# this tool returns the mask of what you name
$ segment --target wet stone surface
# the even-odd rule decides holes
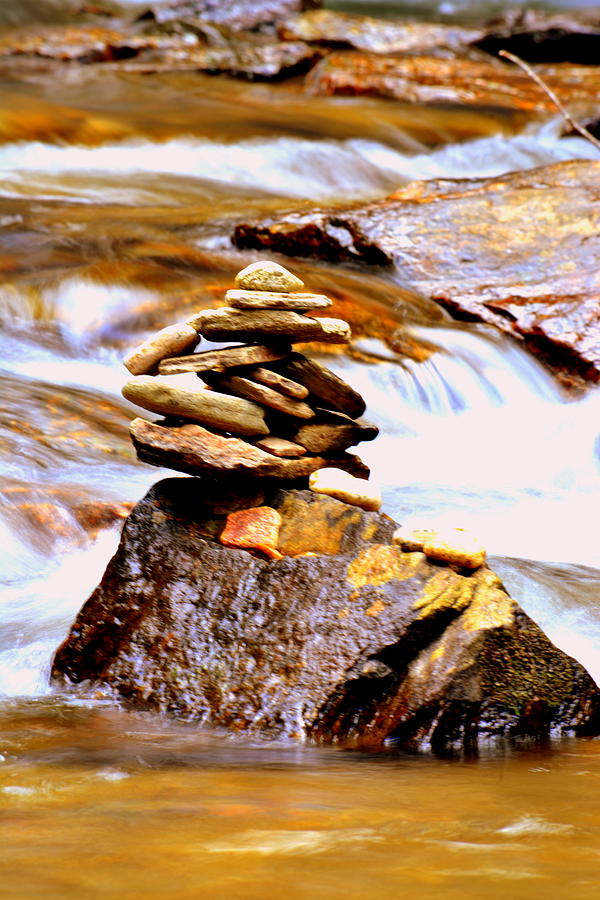
[[[157,484],[127,518],[120,545],[99,586],[84,606],[54,660],[53,677],[110,685],[117,695],[134,707],[155,710],[241,731],[377,747],[392,737],[400,746],[442,751],[452,748],[471,749],[488,740],[512,734],[595,733],[600,732],[600,693],[583,668],[557,649],[505,593],[498,578],[485,566],[469,574],[429,563],[421,553],[406,553],[389,543],[396,525],[389,517],[351,507],[329,497],[265,487],[260,505],[277,511],[281,521],[277,550],[283,559],[260,559],[245,550],[225,548],[216,541],[226,525],[226,514],[217,512],[220,487],[200,479],[169,479]],[[255,505],[240,487],[237,508]],[[245,520],[263,522],[263,514],[244,513]]]

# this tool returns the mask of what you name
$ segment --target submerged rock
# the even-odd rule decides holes
[[[406,553],[390,542],[397,524],[384,515],[357,509],[326,496],[265,486],[259,499],[240,484],[237,501],[229,494],[229,503],[240,509],[258,505],[278,512],[281,522],[276,549],[271,534],[266,546],[284,558],[264,560],[245,550],[224,548],[218,539],[227,525],[223,486],[200,479],[168,479],[155,485],[127,519],[118,551],[54,658],[53,678],[107,684],[128,704],[238,731],[376,747],[393,740],[403,747],[446,751],[452,748],[473,749],[483,742],[515,735],[594,734],[600,733],[600,692],[582,667],[555,647],[506,593],[496,575],[484,566],[470,574],[428,562],[422,553]],[[246,517],[263,521],[264,511]]]
[[[236,227],[234,239],[238,246],[273,250],[289,254],[394,265],[405,286],[435,300],[459,319],[488,322],[524,341],[527,347],[548,362],[555,372],[567,382],[580,377],[588,381],[600,381],[600,271],[596,262],[600,257],[600,162],[577,160],[491,178],[423,181],[409,184],[382,201],[333,211],[309,211]]]

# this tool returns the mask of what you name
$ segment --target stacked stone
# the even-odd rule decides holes
[[[125,365],[135,377],[124,386],[122,395],[137,405],[167,417],[159,424],[136,418],[130,432],[140,460],[194,474],[244,474],[285,479],[301,478],[331,466],[364,479],[370,471],[358,457],[345,452],[347,448],[376,437],[379,429],[358,419],[365,410],[364,400],[350,385],[323,365],[292,349],[296,342],[347,343],[351,337],[348,324],[341,319],[311,317],[309,313],[331,307],[331,300],[325,296],[303,292],[304,282],[275,262],[258,262],[247,267],[235,277],[236,288],[226,292],[227,307],[199,312],[188,321],[162,330],[126,357]],[[176,375],[195,372],[207,386],[197,391],[176,386]],[[232,342],[231,346],[193,353],[203,337],[216,342]]]

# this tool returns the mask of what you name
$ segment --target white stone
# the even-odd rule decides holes
[[[380,509],[382,501],[380,491],[367,481],[355,477],[346,472],[336,468],[326,467],[316,471],[309,476],[309,489],[315,492],[325,494],[348,504],[356,506],[366,510],[375,511]]]

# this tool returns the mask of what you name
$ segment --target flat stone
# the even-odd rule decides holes
[[[333,420],[327,421],[326,410],[316,410],[316,422],[302,426],[290,434],[291,438],[312,453],[324,453],[342,451],[361,442],[373,440],[378,434],[379,430],[376,426],[351,419],[339,413],[332,415]]]
[[[469,29],[458,26],[424,22],[393,21],[362,15],[346,13],[328,9],[310,9],[305,12],[286,21],[279,27],[279,36],[289,40],[296,40],[326,42],[337,46],[344,44],[373,53],[413,53],[438,47],[460,50],[483,35],[482,29]]]
[[[248,376],[255,381],[279,391],[283,394],[297,400],[303,400],[308,396],[309,392],[305,386],[282,375],[270,369],[259,367],[249,369]]]
[[[335,457],[320,457],[314,456],[301,459],[281,459],[239,438],[220,436],[201,426],[196,426],[193,432],[174,427],[167,427],[138,418],[131,423],[130,434],[139,459],[152,465],[170,468],[193,475],[209,474],[240,479],[242,484],[246,483],[248,477],[293,480],[306,477],[320,467],[338,467],[358,476],[368,477],[369,469],[358,457],[348,454],[341,454]]]
[[[306,455],[306,448],[297,443],[276,436],[270,435],[256,441],[255,445],[261,449],[278,457],[289,458],[297,458]]]
[[[412,104],[458,104],[469,107],[492,107],[517,112],[556,114],[556,108],[548,96],[529,76],[516,66],[493,59],[488,60],[425,55],[383,55],[342,51],[329,54],[311,70],[305,82],[308,93],[319,95],[374,95]],[[594,66],[537,66],[537,71],[548,85],[571,110],[575,106],[579,113],[592,113],[597,106],[597,78]]]
[[[269,430],[264,419],[264,411],[260,406],[245,399],[207,390],[191,391],[180,388],[168,383],[163,378],[141,375],[131,380],[122,389],[122,394],[129,401],[150,411],[167,415],[185,418],[226,432],[251,436],[268,434]]]
[[[330,343],[346,343],[350,340],[351,334],[348,324],[342,320],[329,318],[312,318],[292,311],[276,310],[242,310],[224,307],[216,310],[205,310],[198,313],[193,322],[199,333],[212,340],[240,340],[244,341],[272,339],[287,340],[292,342],[315,341]]]
[[[235,284],[237,288],[254,291],[284,292],[301,291],[304,286],[304,282],[281,265],[273,261],[258,261],[247,266],[235,276]]]
[[[485,564],[486,552],[482,544],[477,538],[461,528],[446,529],[442,530],[422,528],[403,527],[397,529],[392,538],[393,542],[406,551],[421,551],[430,559],[449,565],[467,569],[475,569]]]
[[[366,408],[365,402],[361,395],[357,392],[341,378],[325,366],[298,353],[293,353],[277,367],[278,371],[296,380],[306,386],[312,395],[318,398],[324,406],[330,406],[354,418],[363,414]]]
[[[248,309],[264,309],[309,310],[329,308],[332,304],[331,300],[323,295],[304,293],[286,293],[263,291],[235,290],[228,290],[224,298],[233,308]]]
[[[201,339],[193,327],[186,323],[177,323],[163,329],[138,346],[125,357],[124,364],[133,375],[141,375],[155,372],[161,360],[179,353],[192,350],[196,347]]]
[[[365,510],[376,511],[380,509],[382,500],[379,492],[374,487],[363,480],[333,468],[321,468],[309,476],[309,487],[313,492],[324,494],[351,505],[357,506]]]
[[[278,345],[267,346],[256,344],[251,344],[206,351],[185,356],[163,359],[160,363],[158,369],[160,375],[167,375],[191,372],[201,372],[211,370],[221,372],[233,367],[271,362],[283,359],[290,351],[290,345],[282,343]]]
[[[288,397],[271,388],[247,378],[235,375],[220,375],[216,373],[202,373],[201,377],[211,385],[215,385],[222,390],[229,391],[237,396],[246,398],[281,413],[302,419],[310,419],[314,417],[315,413],[308,404]]]
[[[283,558],[282,554],[277,550],[278,536],[281,523],[281,516],[279,512],[271,507],[262,506],[232,512],[227,516],[226,525],[219,539],[220,543],[226,547],[244,549],[252,549],[260,551],[270,558],[277,559]]]

